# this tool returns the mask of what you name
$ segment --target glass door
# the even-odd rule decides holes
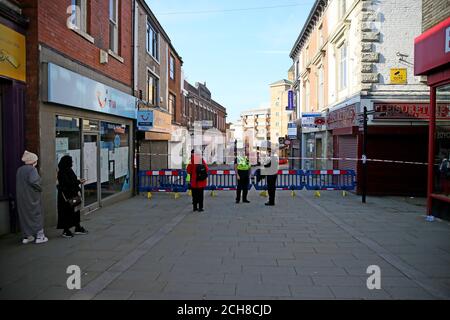
[[[98,141],[99,141],[97,133],[84,133],[83,136],[83,145],[82,178],[86,180],[85,184],[83,186],[83,193],[84,207],[89,211],[99,208],[99,191],[98,176],[99,158]]]

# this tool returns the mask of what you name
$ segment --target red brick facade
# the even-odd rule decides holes
[[[186,120],[183,115],[182,108],[182,104],[184,98],[181,91],[181,79],[182,75],[181,72],[182,60],[178,55],[175,50],[173,50],[169,45],[168,54],[169,52],[168,59],[169,63],[168,64],[168,72],[169,76],[168,80],[169,88],[169,93],[175,95],[176,99],[176,103],[174,120],[175,124],[184,125],[186,124]],[[170,74],[170,57],[174,57],[174,78],[176,79],[171,79]]]

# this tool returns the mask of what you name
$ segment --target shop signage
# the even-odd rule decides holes
[[[288,125],[288,132],[287,134],[289,139],[296,139],[297,137],[297,124],[293,122],[289,122]]]
[[[154,116],[153,123],[153,127],[151,131],[163,133],[171,133],[172,123],[172,116],[168,113],[158,110],[153,110],[153,118]]]
[[[136,119],[137,114],[136,109],[136,98],[130,95],[66,69],[54,64],[48,63],[48,95],[47,100],[50,102],[73,107],[119,116],[127,118]]]
[[[150,131],[153,127],[153,111],[151,110],[139,110],[137,114],[137,122],[138,130],[141,131]]]
[[[293,90],[289,90],[288,93],[288,105],[286,109],[289,110],[294,110],[294,94]]]
[[[325,118],[323,117],[316,117],[314,121],[314,124],[317,126],[321,126],[325,124],[326,122]]]
[[[405,68],[395,68],[390,70],[390,83],[393,84],[406,84],[407,82],[407,69]]]
[[[431,70],[444,65],[450,62],[450,16],[447,19],[425,32],[415,39],[414,53],[415,59],[414,69],[415,71],[415,75],[424,75]]]
[[[202,128],[212,128],[213,126],[213,121],[211,120],[202,120]]]
[[[348,106],[333,111],[328,114],[327,124],[328,130],[331,130],[356,126],[358,126],[357,115],[358,111],[357,104],[352,105]]]
[[[398,120],[402,119],[407,120],[425,120],[429,118],[429,104],[425,103],[408,104],[406,103],[379,103],[374,105],[374,120],[382,120],[387,119]],[[450,119],[450,103],[446,104],[437,104],[436,117],[438,119]]]
[[[317,126],[315,123],[315,119],[318,118],[322,117],[322,114],[320,113],[303,113],[302,116],[302,128],[317,128]]]
[[[26,80],[26,45],[25,36],[9,28],[2,24],[0,24],[0,76],[2,76],[25,82]]]

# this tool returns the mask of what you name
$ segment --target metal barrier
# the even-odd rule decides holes
[[[233,170],[210,170],[208,173],[208,177],[207,186],[205,190],[217,191],[218,190],[224,191],[233,190],[237,190],[237,181],[236,172]],[[252,185],[250,182],[249,186],[249,190],[251,189]]]
[[[307,190],[354,190],[356,187],[356,175],[354,170],[309,170],[305,172],[306,182],[305,186]]]
[[[305,187],[304,170],[279,170],[278,173],[276,185],[277,190],[301,190]],[[262,191],[263,190],[267,190],[267,179],[262,179],[258,182],[257,180],[253,183],[256,190]]]
[[[139,171],[139,192],[181,192],[187,192],[186,175],[186,170],[159,170],[155,171],[150,170],[148,171]]]

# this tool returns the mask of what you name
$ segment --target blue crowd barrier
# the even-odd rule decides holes
[[[309,170],[305,172],[306,182],[305,186],[307,190],[354,190],[356,187],[356,175],[354,170]]]
[[[186,174],[186,170],[149,170],[147,171],[139,171],[139,179],[138,186],[139,192],[187,192]]]
[[[276,187],[279,190],[301,190],[305,187],[305,183],[304,174],[303,170],[279,170],[277,178]],[[257,178],[255,182],[254,180],[254,185],[255,189],[260,191],[263,190],[267,190],[267,179],[263,179],[259,180],[259,182]]]

